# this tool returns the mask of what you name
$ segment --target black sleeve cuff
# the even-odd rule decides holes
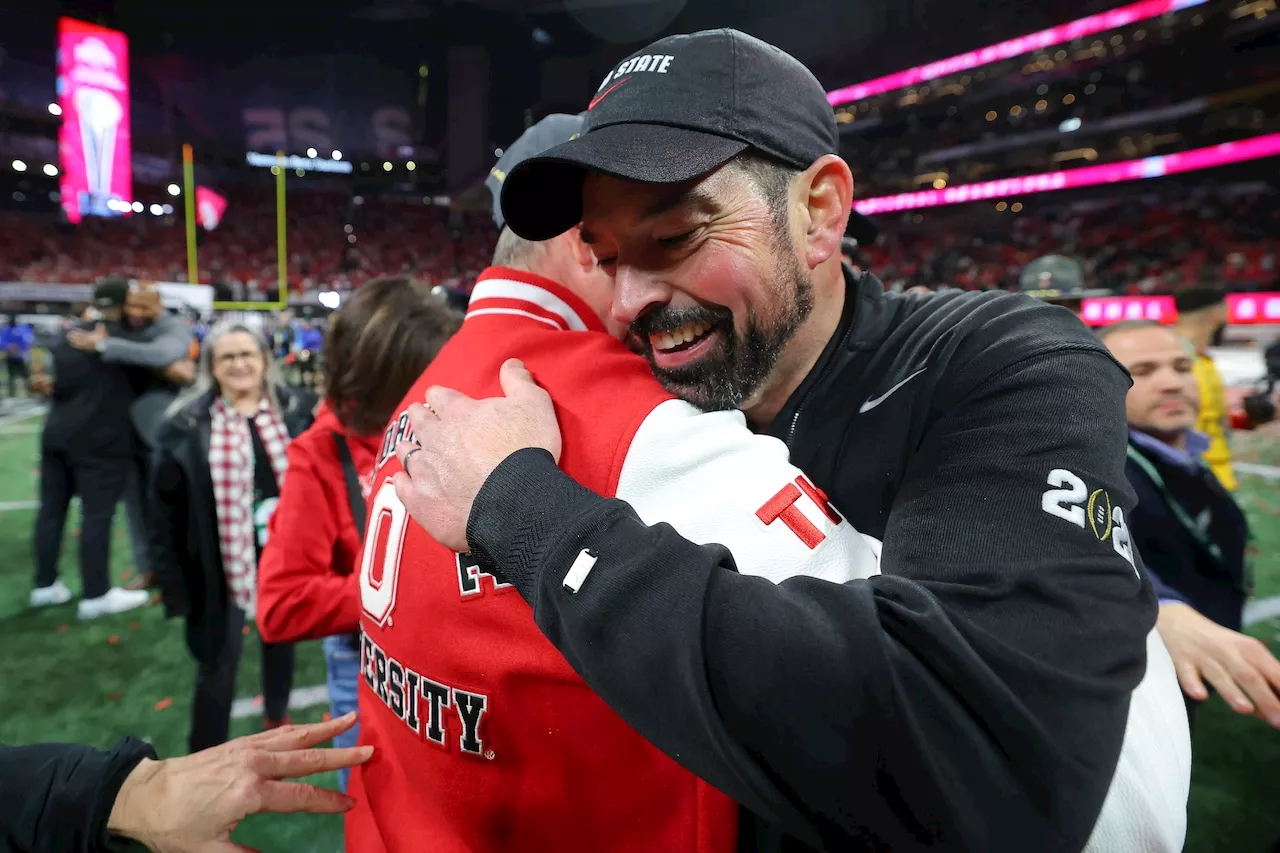
[[[157,759],[157,754],[151,745],[133,736],[127,736],[120,739],[106,755],[106,766],[96,802],[90,817],[90,825],[98,842],[93,850],[105,853],[132,853],[147,849],[139,843],[112,835],[106,829],[114,803],[126,778],[143,759]]]
[[[533,603],[538,587],[539,573],[546,551],[570,532],[573,520],[608,503],[606,499],[585,488],[560,469],[549,451],[537,448],[526,448],[511,454],[492,472],[476,496],[467,523],[467,539],[471,554],[485,570],[514,585],[527,602]]]

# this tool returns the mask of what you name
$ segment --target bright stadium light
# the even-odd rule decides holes
[[[339,306],[341,301],[341,297],[339,293],[335,291],[322,291],[317,294],[318,300],[322,306],[335,311]]]
[[[176,184],[170,183],[167,188],[169,195],[177,197],[181,193],[180,187]]]
[[[51,115],[56,116],[62,116],[62,108],[56,103],[50,103],[48,106],[48,110]]]
[[[1082,126],[1082,120],[1078,117],[1072,117],[1061,122],[1059,126],[1060,132],[1067,133],[1077,130]]]
[[[306,152],[309,158],[316,158],[318,151],[313,147],[309,147]]]
[[[384,161],[383,166],[384,171],[391,171],[394,165],[389,161]]]
[[[332,159],[336,161],[342,159],[342,152],[339,150],[334,150],[331,155]]]
[[[139,201],[134,201],[131,206],[134,213],[141,213],[145,210],[143,203]]]
[[[26,171],[27,167],[26,163],[19,159],[14,159],[11,164],[13,169],[18,172],[22,172]]]
[[[163,209],[161,205],[154,203],[149,206],[149,211],[152,215],[157,216],[163,215]]]
[[[408,161],[406,164],[406,169],[409,171],[413,171],[416,169],[416,165],[414,161]]]
[[[172,214],[174,210],[173,206],[168,204],[162,205],[162,210],[163,214],[168,215]]]
[[[59,174],[58,169],[55,165],[51,164],[46,164],[43,168],[43,173],[50,177],[55,177]]]

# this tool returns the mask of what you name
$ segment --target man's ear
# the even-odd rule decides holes
[[[597,267],[596,259],[589,245],[581,240],[581,225],[576,225],[560,238],[569,240],[572,246],[575,260],[584,272],[591,272]]]
[[[852,204],[853,184],[852,173],[843,159],[832,153],[821,157],[801,174],[792,190],[801,194],[799,199],[804,213],[803,254],[808,267],[812,270],[840,252]]]

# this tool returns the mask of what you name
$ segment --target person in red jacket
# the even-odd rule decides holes
[[[404,278],[386,278],[368,283],[331,316],[324,373],[326,394],[313,425],[292,442],[288,450],[289,475],[268,529],[268,538],[258,570],[257,622],[264,641],[278,643],[324,638],[329,696],[335,718],[355,709],[358,672],[359,586],[355,570],[365,519],[365,502],[384,427],[395,406],[459,325],[459,318],[423,283]],[[339,735],[339,746],[355,745],[358,728]],[[341,789],[346,789],[346,770],[338,772]]]

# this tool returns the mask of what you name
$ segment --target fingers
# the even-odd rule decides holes
[[[1208,697],[1208,692],[1201,678],[1199,669],[1194,663],[1187,661],[1181,661],[1176,664],[1177,677],[1184,692],[1193,699],[1204,702]]]
[[[366,745],[358,747],[321,749],[317,748],[260,753],[255,761],[256,769],[260,774],[274,779],[299,778],[317,773],[333,771],[351,767],[366,762],[373,755],[373,747]]]
[[[504,393],[508,397],[517,397],[526,396],[533,390],[542,391],[535,381],[530,373],[521,360],[513,358],[505,361],[501,367],[499,375],[500,383]]]
[[[1239,713],[1251,715],[1255,708],[1224,667],[1215,660],[1207,659],[1203,666],[1203,675],[1233,709]]]
[[[459,391],[441,386],[433,386],[427,389],[425,399],[429,408],[439,419],[446,419],[451,416],[460,414],[476,402],[473,398]]]
[[[1246,692],[1254,701],[1258,714],[1274,727],[1280,728],[1280,699],[1277,695],[1280,690],[1280,665],[1262,642],[1249,638],[1244,641],[1241,651],[1241,664],[1242,672],[1235,678]]]
[[[319,723],[285,726],[255,735],[245,739],[248,744],[271,751],[306,749],[330,740],[335,736],[350,729],[357,721],[357,712],[350,712],[343,716]]]
[[[318,787],[304,783],[275,781],[264,781],[260,789],[260,812],[291,813],[343,813],[351,809],[355,804],[354,799],[335,791]]]

